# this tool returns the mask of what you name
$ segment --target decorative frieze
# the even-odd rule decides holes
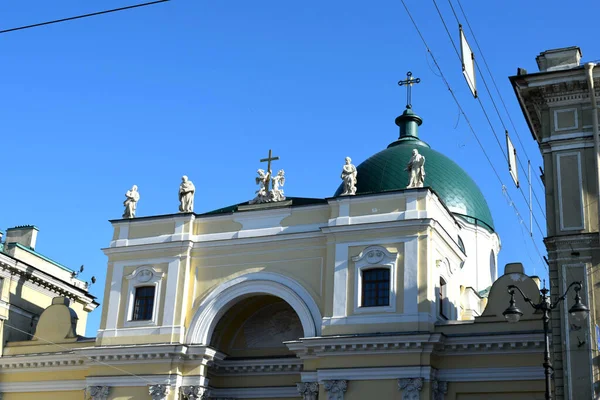
[[[197,386],[183,386],[179,389],[182,395],[185,400],[209,400],[210,391],[205,387],[201,386]]]
[[[448,383],[444,381],[433,380],[431,383],[432,399],[433,400],[444,400],[446,394],[448,390]]]
[[[266,374],[270,375],[275,374],[293,374],[301,372],[303,364],[300,360],[294,359],[276,359],[272,360],[236,360],[232,361],[228,360],[220,360],[214,363],[211,367],[211,372],[217,375],[233,375]]]
[[[317,382],[303,382],[301,383],[297,383],[297,388],[300,395],[303,400],[317,400],[319,391],[319,386]]]
[[[423,378],[406,378],[404,379],[399,379],[398,382],[399,390],[401,391],[403,400],[420,400],[420,394],[422,390],[423,386]]]
[[[344,400],[344,394],[347,389],[347,380],[327,380],[323,382],[325,390],[327,394],[327,400]]]
[[[85,390],[86,398],[90,400],[107,400],[110,392],[110,387],[106,386],[88,386]]]
[[[163,385],[159,384],[157,385],[150,385],[149,388],[149,395],[151,396],[152,400],[165,400],[167,395],[168,395],[169,390],[169,386],[167,385]]]

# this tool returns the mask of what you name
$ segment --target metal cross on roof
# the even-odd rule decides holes
[[[407,86],[407,103],[406,107],[409,109],[413,108],[412,107],[411,102],[411,93],[412,85],[420,83],[420,78],[413,78],[412,76],[412,72],[408,71],[407,74],[407,78],[408,79],[399,81],[398,84],[400,86]]]
[[[272,173],[271,168],[271,161],[275,161],[280,159],[279,158],[278,156],[273,157],[272,155],[272,151],[273,150],[269,149],[269,153],[267,158],[261,159],[260,158],[260,162],[266,162],[268,163],[267,168],[267,173],[269,177]],[[268,193],[269,188],[270,180],[269,178],[266,183],[265,189]]]

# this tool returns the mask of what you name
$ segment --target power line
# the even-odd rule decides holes
[[[485,58],[477,41],[466,17],[463,12],[470,32],[474,39],[486,67],[488,73],[493,83],[503,105],[506,113],[511,123],[511,124],[523,151],[527,159],[531,160],[527,153],[508,110]],[[505,131],[505,132],[509,132],[495,102],[478,62],[475,63],[475,64],[484,84],[487,92],[490,97],[491,101]],[[533,192],[533,196],[544,218],[546,217],[545,212],[535,192]],[[455,18],[460,27],[462,25],[458,17],[452,4],[452,0],[447,0],[451,8]],[[523,164],[520,158],[516,159],[524,174],[526,172]],[[527,181],[531,186],[532,182],[526,173]],[[438,12],[443,20],[438,8]],[[481,103],[481,98],[477,100]]]
[[[460,8],[470,33],[473,38],[479,52],[490,77],[497,93],[514,131],[525,155],[527,159],[531,160],[522,141],[520,136],[509,111],[499,89],[489,66],[485,58],[482,50],[476,38],[475,34],[465,13],[460,0],[456,0]],[[458,18],[450,0],[449,0],[452,10],[458,21]],[[540,178],[538,177],[538,182],[544,187],[543,183],[542,183]]]
[[[50,21],[35,24],[2,30],[0,30],[0,34],[31,28],[53,24],[68,21],[94,16],[105,14],[136,8],[152,5],[169,1],[170,0],[159,0],[140,4],[138,4],[124,7],[108,10],[87,14],[71,17]]]
[[[503,147],[486,110],[480,97],[477,97],[478,102],[490,127],[498,145],[504,157],[508,161],[508,156]],[[432,0],[435,6],[439,16],[454,48],[460,63],[462,63],[462,60],[455,43],[438,6],[436,0]],[[487,92],[491,99],[498,116],[506,132],[506,127],[493,98],[490,90],[478,64],[479,63],[475,63],[480,74]],[[521,187],[518,187],[519,191],[528,207],[530,209],[530,205]],[[534,215],[535,224],[543,237],[544,233]],[[517,160],[523,172],[527,176],[527,173],[523,166],[521,161],[517,157]],[[538,205],[543,216],[545,217],[543,209],[538,200]],[[457,18],[457,24],[461,25],[459,20]],[[527,177],[527,182],[530,184],[529,177]]]
[[[476,133],[465,112],[445,76],[440,66],[428,45],[426,41],[404,0],[401,1],[411,21],[424,45],[427,51],[431,56],[435,66],[440,74],[440,76],[458,107],[465,120],[488,162],[502,187],[505,187],[500,176],[495,168],[484,147]],[[512,201],[510,194],[506,191],[506,197],[511,201],[516,212],[519,211]],[[531,238],[533,244],[539,255],[540,253],[535,241]]]
[[[89,359],[89,360],[116,370],[120,372],[140,379],[151,385],[156,385],[157,383],[149,380],[143,377],[122,369],[115,366],[92,358],[88,356],[82,355],[76,355],[76,357]],[[43,338],[39,336],[34,335],[9,324],[5,320],[4,325],[12,329],[25,334],[31,337],[44,342],[55,346],[63,350],[67,350],[68,352],[72,352],[73,348],[66,347],[59,344]]]

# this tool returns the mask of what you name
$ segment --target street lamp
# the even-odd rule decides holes
[[[523,313],[517,306],[514,298],[515,294],[515,289],[522,295],[523,299],[531,305],[534,309],[543,311],[543,316],[542,316],[544,332],[544,363],[546,386],[545,399],[551,400],[551,377],[553,369],[550,359],[549,336],[550,326],[549,328],[550,315],[550,311],[556,308],[562,300],[564,301],[570,288],[574,286],[575,294],[575,304],[569,309],[569,313],[578,321],[586,319],[589,312],[589,308],[581,302],[581,298],[579,292],[582,287],[582,282],[573,282],[567,288],[564,294],[558,298],[552,303],[548,294],[550,289],[544,288],[540,290],[541,296],[541,301],[537,304],[533,303],[516,285],[509,285],[507,288],[510,298],[509,306],[503,313],[506,320],[510,323],[515,323],[519,321]]]

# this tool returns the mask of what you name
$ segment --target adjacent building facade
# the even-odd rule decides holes
[[[583,281],[586,293],[583,301],[590,306],[589,320],[583,324],[577,323],[566,312],[572,304],[572,296],[552,315],[554,378],[556,399],[579,399],[598,398],[600,394],[600,378],[598,369],[599,313],[600,298],[596,292],[600,283],[599,218],[598,112],[596,100],[600,86],[600,68],[591,63],[581,65],[581,51],[577,46],[543,52],[536,59],[540,71],[533,74],[519,68],[519,74],[510,78],[525,118],[542,154],[544,165],[544,180],[546,195],[547,237],[545,241],[548,252],[551,292],[554,299],[561,295],[572,281]]]
[[[382,399],[543,399],[542,336],[540,318],[528,309],[519,324],[507,324],[501,314],[510,302],[506,287],[516,283],[532,300],[539,297],[539,280],[524,275],[521,264],[508,265],[498,278],[496,258],[501,246],[489,208],[478,187],[462,168],[418,138],[421,119],[409,108],[396,120],[401,136],[378,153],[358,165],[355,194],[345,196],[341,185],[331,198],[320,199],[296,197],[255,204],[248,202],[201,214],[183,213],[113,220],[114,235],[104,252],[108,259],[100,329],[95,340],[80,339],[73,325],[72,303],[59,296],[43,314],[34,335],[52,343],[28,340],[9,343],[0,362],[0,389],[4,400],[37,399],[120,399],[283,399],[362,400],[375,396]],[[424,187],[407,188],[410,179],[405,169],[415,150],[426,159]]]
[[[71,307],[76,315],[76,329],[80,332],[85,332],[88,313],[95,309],[98,305],[94,296],[88,293],[87,283],[77,278],[72,270],[35,251],[38,229],[34,226],[21,226],[8,229],[5,236],[0,234],[0,352],[4,352],[6,343],[31,339],[36,329],[41,313],[52,304],[53,298],[61,296],[71,299]]]

